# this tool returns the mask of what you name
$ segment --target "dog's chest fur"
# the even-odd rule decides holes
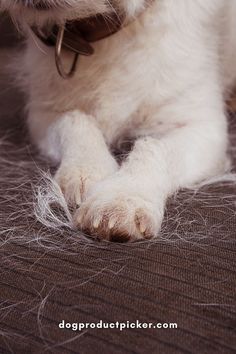
[[[231,61],[232,53],[236,47],[232,39],[234,34],[232,29],[227,27],[232,9],[236,4],[217,1],[212,6],[212,1],[206,1],[202,6],[202,13],[199,12],[199,6],[195,7],[193,2],[187,7],[185,0],[178,4],[168,1],[156,1],[138,20],[111,37],[94,44],[95,54],[90,57],[80,57],[76,74],[73,79],[64,81],[59,77],[54,64],[53,49],[45,47],[39,40],[29,35],[27,50],[23,59],[25,70],[30,83],[30,92],[37,96],[37,104],[56,112],[64,112],[70,110],[78,109],[93,116],[109,142],[113,140],[135,120],[135,124],[147,121],[150,112],[150,119],[147,123],[151,126],[151,115],[153,111],[175,99],[179,96],[183,95],[202,79],[207,75],[211,75],[212,69],[212,60],[207,61],[205,57],[201,58],[203,47],[209,46],[208,54],[210,58],[221,50],[223,54],[221,67],[216,56],[215,64],[223,74],[222,85],[230,85],[234,74]],[[65,64],[69,66],[74,56],[70,53],[64,53]],[[226,20],[216,25],[222,10],[225,11]],[[227,48],[221,41],[223,33],[227,35]],[[36,104],[29,98],[29,109]],[[165,116],[165,122],[168,126],[171,122]],[[229,63],[232,68],[229,73]],[[142,108],[145,107],[145,117]],[[222,48],[218,48],[220,41]],[[181,19],[178,13],[182,12]]]

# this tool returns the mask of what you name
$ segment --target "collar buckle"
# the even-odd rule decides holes
[[[58,72],[60,76],[64,79],[68,79],[72,77],[75,73],[79,55],[83,55],[88,56],[93,55],[94,51],[93,47],[85,40],[81,36],[77,35],[75,39],[73,34],[63,26],[58,28],[56,36],[55,57],[55,61]],[[74,58],[71,67],[67,73],[63,66],[61,56],[62,58],[62,49],[63,47],[73,52],[74,54]]]
[[[71,78],[74,74],[75,73],[78,60],[79,56],[79,53],[77,52],[74,53],[74,58],[71,66],[68,72],[66,71],[65,70],[62,61],[61,57],[62,55],[62,49],[64,34],[65,30],[64,26],[63,26],[59,28],[56,41],[55,52],[55,61],[57,70],[59,74],[63,79],[67,79]]]

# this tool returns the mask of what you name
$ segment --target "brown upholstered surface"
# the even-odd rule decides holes
[[[207,353],[236,353],[236,301],[235,240],[236,218],[235,194],[236,188],[234,183],[216,183],[209,187],[204,187],[197,193],[183,191],[169,202],[162,234],[168,240],[124,245],[87,241],[78,233],[65,228],[58,231],[42,226],[35,218],[32,209],[33,195],[31,185],[39,184],[40,176],[39,167],[46,168],[46,163],[39,158],[28,144],[21,118],[22,99],[10,85],[9,80],[1,71],[0,112],[0,133],[4,140],[0,146],[0,235],[1,239],[0,258],[0,353],[24,354],[29,353],[79,353],[83,354],[104,353],[145,353]],[[116,329],[90,329],[82,333],[59,329],[58,324],[63,319],[69,322],[129,321],[158,322],[178,322],[178,329],[129,329],[121,332]],[[0,60],[6,57],[6,51],[0,49]],[[236,132],[232,118],[231,130]]]

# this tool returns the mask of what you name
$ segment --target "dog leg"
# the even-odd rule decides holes
[[[92,185],[117,171],[118,167],[117,163],[110,153],[101,132],[94,123],[93,118],[81,113],[77,111],[73,111],[66,114],[49,125],[47,129],[44,137],[40,142],[41,150],[55,158],[61,163],[55,175],[55,179],[60,186],[68,203],[75,205],[79,205],[89,189]]]

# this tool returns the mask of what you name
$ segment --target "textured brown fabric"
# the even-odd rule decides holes
[[[235,239],[236,219],[235,194],[236,188],[234,183],[217,183],[201,189],[198,193],[183,191],[169,201],[162,233],[164,240],[132,244],[113,244],[86,240],[80,233],[65,228],[58,231],[42,226],[35,218],[32,211],[33,194],[31,184],[37,185],[41,178],[38,168],[47,169],[47,164],[38,157],[28,143],[21,117],[22,98],[10,85],[9,79],[1,71],[0,115],[0,132],[1,136],[0,155],[0,322],[0,354],[53,353],[60,354],[79,353],[83,354],[104,353],[145,353],[183,353],[228,354],[236,352],[236,302]],[[154,322],[177,322],[178,329],[126,329],[121,332],[116,329],[89,329],[81,333],[59,328],[58,324],[63,319],[67,322],[131,321]],[[0,49],[0,60],[7,55],[5,49]],[[230,130],[236,133],[233,117]]]

